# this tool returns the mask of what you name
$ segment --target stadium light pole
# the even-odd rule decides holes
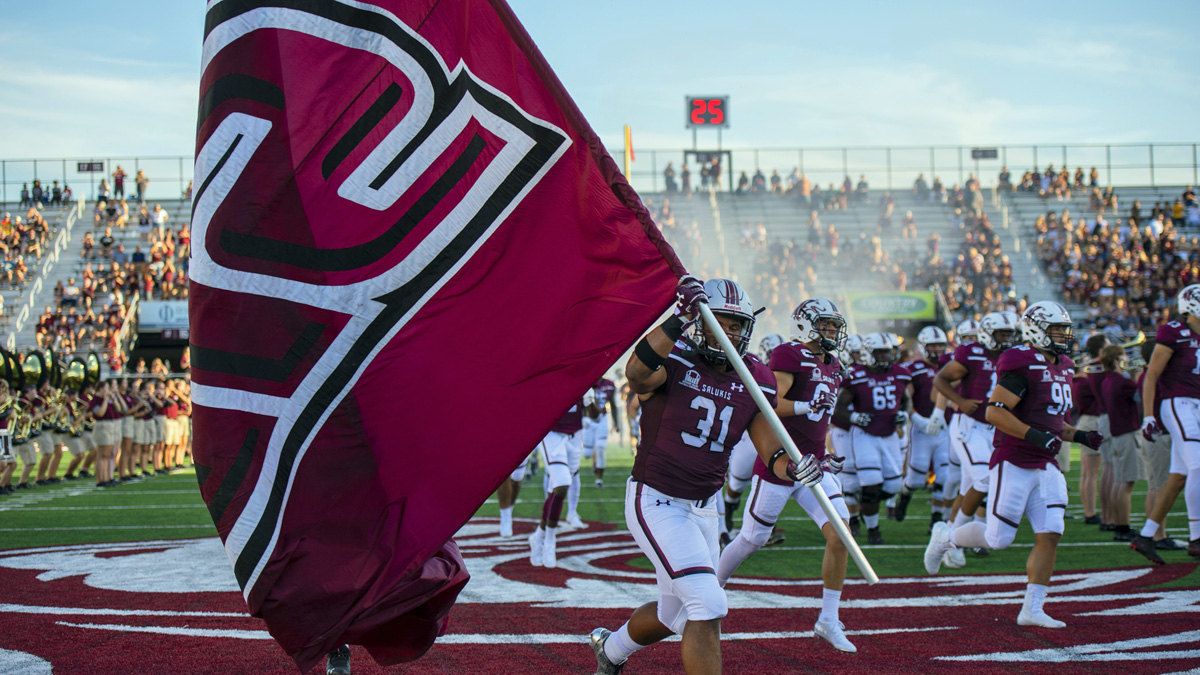
[[[781,442],[792,461],[797,463],[801,462],[801,455],[793,440],[783,427],[781,421],[749,371],[741,357],[706,303],[700,303],[699,308],[702,319],[708,328],[717,338],[728,359],[754,399],[760,410]],[[869,584],[878,584],[878,577],[819,483],[810,488],[850,555]]]

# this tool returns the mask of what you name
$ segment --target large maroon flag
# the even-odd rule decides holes
[[[419,658],[446,627],[447,613],[468,575],[450,538],[567,409],[668,306],[680,264],[504,1],[221,0],[207,9],[198,127],[191,300],[195,451],[201,488],[251,612],[264,618],[277,641],[305,671],[341,640],[366,645],[382,664]]]

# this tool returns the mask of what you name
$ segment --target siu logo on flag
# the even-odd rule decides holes
[[[561,129],[522,110],[505,94],[476,78],[461,60],[452,70],[424,38],[384,8],[343,0],[209,3],[205,29],[193,223],[193,363],[198,372],[193,392],[197,406],[245,415],[244,439],[217,438],[227,430],[208,427],[225,454],[243,448],[208,505],[247,599],[274,548],[292,486],[309,445],[381,350],[462,267],[565,152],[571,141]],[[252,468],[258,471],[252,491],[240,485]],[[257,353],[284,353],[279,360],[246,353],[247,346]]]

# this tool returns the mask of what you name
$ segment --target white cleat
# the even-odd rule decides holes
[[[938,573],[944,556],[952,547],[950,540],[951,529],[945,522],[939,522],[934,525],[930,539],[924,554],[924,565],[927,573],[932,575]]]
[[[943,557],[943,564],[949,568],[958,569],[965,567],[965,554],[961,549],[955,548],[946,552]]]
[[[529,538],[528,540],[531,551],[530,558],[530,562],[532,566],[542,566],[544,559],[544,531],[539,527]]]
[[[843,652],[852,654],[857,652],[856,646],[846,638],[844,631],[844,625],[841,621],[835,622],[824,621],[818,620],[814,627],[814,633],[815,637],[826,640],[837,650]]]
[[[549,568],[555,568],[557,565],[556,550],[556,540],[548,539],[542,542],[542,566]]]
[[[1018,625],[1025,626],[1034,626],[1046,628],[1064,628],[1067,624],[1049,617],[1043,610],[1033,611],[1027,610],[1023,608],[1019,614],[1017,620]]]
[[[574,529],[581,529],[585,528],[585,524],[582,520],[577,513],[572,513],[568,515],[566,522],[569,526]]]

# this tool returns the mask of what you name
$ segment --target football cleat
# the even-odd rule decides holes
[[[549,568],[557,568],[556,543],[556,539],[545,538],[542,543],[542,566]]]
[[[849,521],[849,530],[852,536],[856,538],[859,536],[860,530],[860,520],[858,516],[852,516]]]
[[[577,529],[581,529],[585,528],[585,524],[577,513],[570,513],[567,518],[567,522],[572,528]]]
[[[1151,562],[1156,565],[1165,565],[1165,561],[1156,551],[1156,544],[1148,537],[1138,535],[1130,543],[1131,548],[1145,557]]]
[[[612,632],[602,627],[593,630],[589,636],[589,640],[593,648],[597,663],[597,667],[595,675],[618,675],[623,671],[624,663],[619,664],[615,664],[610,661],[604,651],[604,644]]]
[[[941,513],[937,511],[934,511],[931,516],[929,524],[927,531],[927,535],[931,534],[934,526],[937,522],[941,522],[943,518]]]
[[[1172,538],[1164,538],[1163,540],[1154,540],[1154,548],[1158,550],[1170,550],[1174,551],[1185,550],[1187,547],[1182,544],[1178,541]]]
[[[544,555],[543,547],[544,539],[544,530],[538,527],[530,537],[528,541],[531,549],[530,562],[532,566],[542,566]]]
[[[722,551],[726,547],[731,543],[732,539],[731,535],[727,532],[721,532],[719,535],[719,546]]]
[[[327,654],[326,675],[349,675],[351,674],[349,645],[343,645]]]
[[[783,532],[778,529],[774,529],[769,536],[763,547],[768,547],[778,545],[784,542],[786,538]]]
[[[867,544],[872,545],[883,545],[885,542],[878,527],[868,529]]]
[[[598,489],[602,489],[604,488],[604,484],[602,479],[597,478],[595,481],[595,487]]]
[[[856,646],[846,638],[844,630],[844,625],[841,621],[836,622],[824,621],[818,620],[814,626],[814,633],[815,637],[825,640],[830,643],[833,647],[839,651],[852,654],[857,652]]]
[[[972,548],[972,553],[977,557],[986,557],[990,555],[990,550],[986,548]]]
[[[1114,533],[1113,538],[1116,541],[1132,541],[1138,534],[1130,530],[1127,529],[1122,531],[1117,531]]]
[[[960,569],[965,567],[965,555],[961,549],[955,548],[946,552],[943,556],[943,563],[946,567],[954,569]]]
[[[1098,513],[1091,516],[1084,517],[1083,524],[1090,525],[1101,525],[1101,518]]]
[[[1017,623],[1022,626],[1034,626],[1046,628],[1062,628],[1066,626],[1064,622],[1056,620],[1050,617],[1043,610],[1033,611],[1027,610],[1023,608],[1018,616]]]
[[[1187,548],[1188,555],[1192,557],[1200,557],[1200,538],[1196,539],[1190,540]]]
[[[950,539],[951,529],[944,521],[935,524],[928,544],[924,554],[924,565],[928,574],[937,574],[945,554],[953,549]]]
[[[897,516],[895,507],[891,506],[886,506],[887,514],[887,520],[901,520]]]
[[[898,498],[897,504],[894,511],[895,521],[900,522],[905,520],[908,506],[912,496],[911,493],[905,492],[901,492]]]

